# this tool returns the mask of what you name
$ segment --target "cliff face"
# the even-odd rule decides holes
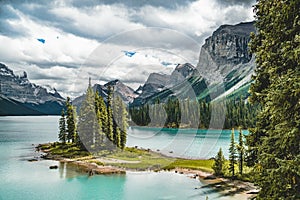
[[[15,75],[13,71],[3,64],[0,63],[0,90],[1,102],[2,102],[0,114],[3,115],[21,115],[44,114],[59,114],[64,106],[64,100],[58,92],[54,89],[50,92],[45,88],[32,83],[28,80],[26,72],[25,72],[20,76]],[[5,105],[11,105],[12,107],[11,109],[6,108],[8,107],[3,108],[5,101],[6,103]],[[18,109],[13,108],[14,105],[17,105]],[[10,110],[15,110],[11,114]],[[17,111],[20,110],[20,113]]]
[[[223,25],[216,30],[211,37],[207,38],[203,47],[211,56],[214,62],[215,62],[219,65],[230,64],[236,65],[242,63],[246,63],[250,61],[252,57],[252,53],[249,53],[248,44],[250,40],[250,33],[255,31],[252,21],[248,23],[242,23],[234,26],[230,25]]]
[[[253,61],[254,57],[249,51],[248,44],[250,40],[250,33],[255,31],[254,22],[248,22],[246,23],[242,23],[235,25],[223,25],[218,28],[210,37],[205,40],[205,44],[203,45],[200,53],[199,62],[197,68],[202,76],[206,78],[210,83],[214,83],[227,82],[231,79],[235,77],[234,74],[241,76],[248,76],[245,74],[253,73],[253,69],[256,67]]]

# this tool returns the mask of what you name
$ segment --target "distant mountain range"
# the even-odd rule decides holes
[[[249,51],[248,46],[250,39],[250,33],[255,31],[254,22],[248,22],[235,25],[223,25],[216,30],[210,37],[205,40],[205,44],[202,46],[197,67],[195,67],[188,63],[182,64],[177,66],[171,75],[166,75],[154,73],[150,74],[145,84],[138,89],[139,96],[133,100],[132,106],[138,106],[147,103],[152,103],[158,100],[162,102],[173,96],[181,99],[192,98],[202,99],[209,101],[225,98],[232,98],[238,96],[245,98],[249,95],[248,90],[251,83],[251,77],[254,72],[255,66],[255,59]]]
[[[251,77],[254,72],[255,66],[255,58],[249,51],[248,44],[250,40],[250,33],[255,31],[254,22],[248,22],[235,25],[221,25],[211,36],[206,39],[204,44],[201,49],[198,63],[196,67],[188,63],[182,64],[178,64],[174,70],[170,75],[155,73],[151,73],[145,83],[135,91],[131,88],[127,86],[119,80],[114,80],[109,82],[104,85],[96,84],[92,87],[96,91],[106,100],[109,85],[114,88],[114,92],[121,96],[124,102],[133,106],[139,106],[148,103],[153,103],[156,101],[165,102],[168,98],[176,97],[181,99],[192,98],[203,99],[207,101],[211,101],[226,98],[233,98],[242,96],[244,99],[249,95],[248,90],[251,83]],[[64,106],[64,98],[54,89],[50,91],[43,87],[30,83],[25,72],[22,76],[17,76],[6,66],[0,63],[0,115],[31,115],[54,114],[59,114]],[[79,108],[85,97],[84,94],[73,100],[73,104]]]
[[[53,87],[52,91],[49,91],[49,88],[42,87],[32,83],[28,79],[25,71],[22,76],[15,75],[13,71],[9,69],[6,65],[0,63],[0,115],[55,115],[60,114],[62,109],[64,106],[64,99]]]

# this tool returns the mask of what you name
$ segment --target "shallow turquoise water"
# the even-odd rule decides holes
[[[205,199],[206,195],[211,199],[220,199],[218,194],[206,189],[195,189],[201,187],[201,182],[183,175],[167,172],[153,173],[155,172],[143,172],[141,173],[129,172],[125,175],[103,176],[96,176],[90,177],[79,172],[73,166],[60,164],[55,161],[49,161],[27,162],[28,159],[38,156],[38,152],[34,152],[34,144],[56,141],[58,129],[57,126],[59,116],[45,116],[41,117],[0,117],[0,200],[33,200],[37,199],[76,200],[92,199],[115,200],[123,199],[125,200],[180,199]],[[193,135],[193,130],[186,130],[178,134],[178,130],[170,130],[157,133],[157,129],[134,128],[129,130],[128,146],[133,146],[137,145],[145,148],[160,149],[167,152],[171,149],[176,153],[180,153],[184,148],[184,153],[187,157],[189,152],[199,155],[200,154],[194,152],[205,139],[210,137],[203,137],[200,132]],[[222,140],[218,144],[228,144],[227,132],[221,135]],[[59,165],[59,170],[49,170],[49,166],[55,164]],[[178,144],[187,144],[192,141],[190,148],[182,147]],[[178,141],[184,139],[182,133],[186,135],[185,141]],[[209,145],[215,148],[219,145]],[[198,140],[202,140],[199,144]]]
[[[231,130],[214,130],[180,129],[163,129],[159,128],[137,127],[131,127],[128,132],[129,138],[128,136],[127,146],[136,146],[146,148],[157,151],[173,156],[191,158],[195,158],[208,159],[216,155],[220,147],[221,147],[226,158],[228,155],[228,151],[230,140],[231,134]],[[238,141],[238,130],[235,130],[235,140]],[[243,134],[247,135],[249,131],[243,130]]]

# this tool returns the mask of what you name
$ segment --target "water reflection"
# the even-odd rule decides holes
[[[58,166],[59,174],[59,175],[61,179],[71,179],[75,178],[79,176],[85,175],[88,176],[88,175],[85,169],[82,167],[76,164],[72,163],[63,162],[59,162]]]

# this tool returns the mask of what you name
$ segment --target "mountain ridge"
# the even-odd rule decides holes
[[[27,74],[24,70],[23,75],[18,76],[14,74],[13,70],[9,69],[5,64],[0,63],[0,95],[1,99],[0,110],[0,115],[58,115],[64,107],[64,98],[54,89],[50,92],[45,88],[30,82],[27,77]]]

